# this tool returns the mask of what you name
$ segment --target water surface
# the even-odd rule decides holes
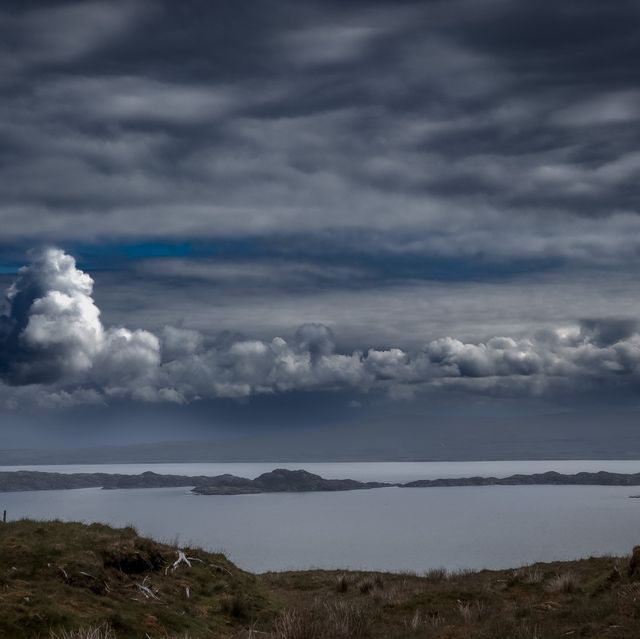
[[[604,553],[625,554],[640,541],[640,500],[627,498],[638,488],[595,486],[493,486],[409,489],[396,488],[330,493],[291,493],[226,496],[194,496],[186,488],[112,490],[88,489],[0,494],[0,508],[7,508],[10,518],[24,517],[105,522],[120,526],[132,523],[144,534],[163,540],[179,539],[181,544],[194,544],[213,550],[224,550],[232,560],[245,569],[257,571],[313,568],[346,568],[419,571],[442,566],[450,569],[514,567],[532,562],[575,558]]]

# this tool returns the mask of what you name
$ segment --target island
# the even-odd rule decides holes
[[[451,478],[424,480],[418,480],[405,483],[402,487],[413,488],[444,487],[475,486],[507,486],[530,485],[592,485],[615,486],[640,486],[640,473],[634,473],[628,474],[603,471],[593,472],[581,472],[574,474],[564,474],[553,471],[526,475],[517,474],[502,478],[492,477],[481,477]]]
[[[277,469],[262,474],[253,480],[228,474],[216,476],[199,476],[165,475],[147,471],[136,475],[97,473],[61,473],[21,470],[17,471],[0,472],[0,492],[7,492],[91,488],[114,489],[183,487],[193,487],[192,493],[204,495],[226,495],[287,492],[341,491],[389,487],[395,484],[376,482],[364,482],[348,479],[325,479],[315,474],[302,470]]]
[[[517,474],[506,477],[465,477],[416,480],[405,483],[365,482],[349,479],[327,479],[304,470],[291,470],[278,468],[252,479],[226,474],[215,476],[195,476],[160,474],[149,471],[134,475],[102,473],[60,473],[25,470],[0,472],[0,492],[94,488],[101,488],[107,490],[182,487],[191,487],[194,494],[203,495],[228,495],[291,492],[345,491],[395,487],[402,488],[438,488],[472,486],[576,485],[629,486],[640,486],[640,473],[625,474],[602,471],[598,472],[581,472],[574,474],[564,474],[553,471],[527,475]]]

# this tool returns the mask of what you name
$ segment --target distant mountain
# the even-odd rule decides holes
[[[227,495],[291,492],[346,491],[388,487],[417,488],[472,486],[557,485],[583,485],[640,486],[640,473],[628,474],[605,472],[582,472],[575,474],[561,474],[554,471],[528,475],[517,474],[505,478],[481,477],[451,478],[413,481],[403,484],[396,484],[377,482],[362,482],[350,479],[326,479],[303,470],[276,469],[251,479],[225,474],[211,477],[203,476],[164,475],[151,472],[134,475],[95,473],[72,473],[68,474],[31,471],[0,472],[0,492],[13,492],[33,490],[74,489],[80,488],[99,487],[105,489],[153,488],[168,487],[193,487],[192,492],[202,495]]]
[[[210,495],[249,494],[253,493],[338,491],[376,488],[393,485],[376,482],[361,482],[349,479],[326,479],[303,470],[276,469],[261,475],[253,480],[228,474],[211,477],[199,476],[164,475],[151,472],[134,475],[96,473],[72,473],[68,474],[31,471],[0,472],[0,492],[13,492],[33,490],[73,489],[95,487],[106,489],[150,488],[193,486],[193,493]]]
[[[442,479],[412,481],[404,484],[403,487],[412,488],[469,486],[503,486],[526,485],[595,485],[618,486],[640,486],[640,473],[627,474],[602,471],[596,472],[581,472],[574,474],[563,474],[553,471],[528,475],[518,474],[503,478],[489,477],[448,478]]]

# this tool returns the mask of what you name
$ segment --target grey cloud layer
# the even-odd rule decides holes
[[[158,336],[149,331],[103,326],[92,296],[93,280],[76,267],[74,259],[57,248],[34,254],[32,262],[21,270],[7,294],[8,312],[0,317],[0,368],[5,385],[0,393],[6,405],[14,405],[26,397],[50,405],[108,401],[110,397],[183,403],[211,397],[246,397],[254,394],[316,389],[352,389],[358,392],[380,390],[401,398],[433,388],[461,387],[483,393],[553,393],[556,387],[576,387],[595,381],[601,386],[635,386],[639,381],[640,337],[634,320],[589,320],[576,327],[542,331],[519,339],[498,336],[479,343],[466,343],[451,336],[433,340],[414,352],[393,348],[338,353],[331,329],[321,324],[303,324],[292,339],[257,340],[222,333],[213,341],[195,330],[166,326]]]
[[[351,247],[356,229],[359,249],[421,252],[502,260],[541,256],[600,263],[633,259],[640,247],[638,213],[640,167],[636,60],[640,57],[639,3],[574,0],[533,9],[525,0],[426,2],[254,2],[249,10],[225,1],[195,4],[131,2],[47,3],[33,10],[10,2],[2,15],[5,59],[17,65],[2,88],[0,156],[12,160],[0,163],[0,216],[4,238],[28,242],[33,238],[94,241],[103,238],[169,238],[333,234]]]
[[[636,387],[637,331],[619,320],[579,323],[579,317],[640,316],[636,279],[640,253],[640,92],[636,62],[640,57],[640,5],[635,1],[572,0],[534,5],[526,0],[372,1],[257,0],[249,5],[222,0],[4,1],[0,14],[0,273],[9,270],[24,248],[55,243],[78,255],[95,276],[98,287],[63,252],[40,254],[15,281],[0,328],[0,401],[67,404],[123,397],[187,402],[199,397],[240,396],[302,389],[339,388],[387,392],[396,397],[452,387],[483,393],[544,393],[583,388]],[[168,259],[122,259],[123,246],[164,244],[179,249]],[[223,331],[242,331],[254,338],[231,336]],[[309,322],[332,326],[334,336]]]

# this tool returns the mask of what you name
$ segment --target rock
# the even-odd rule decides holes
[[[640,546],[635,546],[633,549],[631,558],[628,567],[628,576],[632,579],[636,580],[640,579]]]

